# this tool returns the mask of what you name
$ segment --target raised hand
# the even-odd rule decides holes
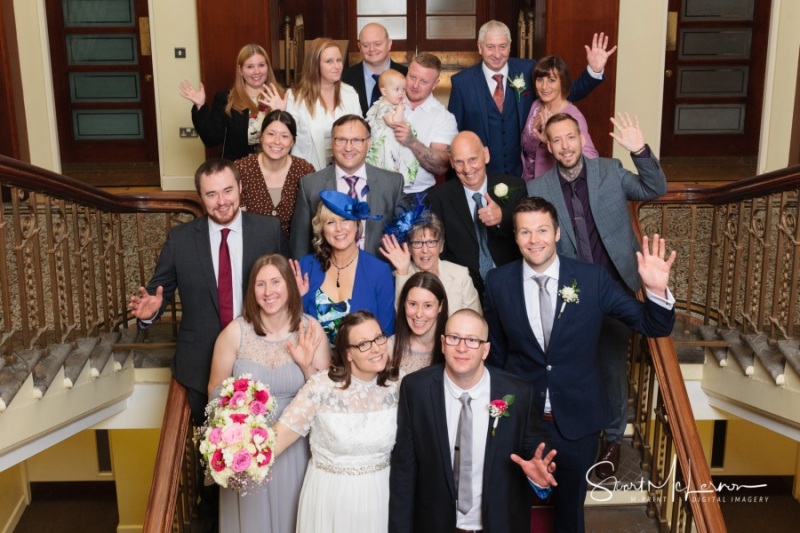
[[[585,45],[587,56],[587,61],[592,71],[596,73],[601,73],[604,69],[608,59],[616,50],[618,46],[614,46],[609,50],[607,50],[608,42],[608,37],[602,31],[599,35],[596,33],[593,34],[592,44],[591,48],[587,45]]]
[[[206,103],[206,95],[202,81],[196,90],[188,80],[182,80],[179,85],[180,96],[192,102],[199,110]]]
[[[619,133],[611,132],[608,134],[614,139],[624,148],[631,152],[639,152],[644,148],[645,144],[644,138],[639,123],[638,116],[634,115],[633,121],[627,113],[617,112],[617,120],[613,117],[610,118],[612,124]]]
[[[310,323],[305,325],[301,320],[298,330],[298,339],[296,344],[289,340],[286,345],[288,350],[295,361],[307,377],[314,373],[313,362],[315,352],[321,341],[322,336],[318,332]]]
[[[138,294],[131,296],[129,303],[127,307],[131,312],[132,316],[140,320],[151,320],[156,316],[161,307],[163,300],[163,287],[159,286],[156,291],[156,295],[150,295],[144,287],[139,287]]]
[[[638,269],[643,284],[646,289],[659,296],[666,297],[667,295],[666,289],[668,284],[670,271],[676,257],[676,252],[674,249],[665,261],[666,247],[665,239],[659,238],[659,234],[654,234],[652,240],[652,250],[650,249],[648,236],[644,236],[642,242],[642,252],[636,252],[637,257]]]
[[[541,107],[534,120],[533,127],[533,131],[534,135],[538,138],[541,143],[548,143],[547,135],[545,133],[545,128],[547,121],[552,116],[551,112],[543,107]]]
[[[502,221],[502,210],[499,205],[495,202],[488,193],[484,193],[484,197],[486,201],[486,206],[482,207],[478,212],[479,219],[488,227],[498,226]]]
[[[310,288],[309,279],[309,273],[303,274],[298,260],[290,259],[289,264],[291,268],[300,293],[301,298],[307,294]]]
[[[382,245],[379,249],[382,255],[390,261],[399,275],[407,275],[411,261],[410,253],[407,242],[400,245],[394,235],[384,235],[382,239]]]
[[[258,98],[258,102],[265,105],[271,109],[269,110],[278,110],[285,111],[288,99],[288,93],[284,94],[284,98],[280,98],[280,94],[277,88],[274,84],[264,84]]]
[[[556,469],[556,464],[553,460],[557,452],[554,448],[544,458],[542,456],[545,445],[544,443],[540,443],[536,450],[532,459],[527,461],[523,460],[520,456],[513,454],[510,456],[512,461],[519,465],[525,475],[540,487],[545,488],[558,485],[553,475]]]

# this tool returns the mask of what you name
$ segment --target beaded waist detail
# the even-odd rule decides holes
[[[330,473],[344,475],[362,475],[377,472],[389,467],[390,465],[390,460],[388,459],[379,463],[355,467],[345,467],[324,463],[314,460],[314,465],[321,470]]]

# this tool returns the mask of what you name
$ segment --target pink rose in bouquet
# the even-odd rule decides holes
[[[266,409],[263,403],[258,401],[253,401],[250,405],[250,413],[254,415],[262,415],[266,413]]]
[[[232,465],[233,472],[242,472],[246,470],[250,465],[253,458],[251,454],[245,450],[240,450],[234,454]]]

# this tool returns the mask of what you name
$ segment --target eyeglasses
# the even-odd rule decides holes
[[[445,334],[444,337],[445,344],[452,346],[458,346],[462,340],[469,349],[475,349],[480,348],[482,344],[488,342],[488,341],[475,338],[471,337],[467,338],[451,334]]]
[[[409,241],[410,246],[415,249],[420,249],[424,246],[428,248],[433,248],[437,246],[439,242],[439,238],[435,240],[419,241]]]
[[[382,333],[378,336],[372,340],[364,341],[355,345],[348,345],[348,347],[353,348],[358,348],[362,352],[366,352],[371,349],[373,343],[379,346],[386,344],[388,340],[388,336]]]
[[[334,137],[333,140],[334,145],[338,148],[344,148],[348,143],[352,145],[352,147],[358,149],[362,147],[363,143],[371,137],[359,138],[352,138]]]

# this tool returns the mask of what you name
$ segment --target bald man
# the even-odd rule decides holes
[[[377,86],[377,77],[386,70],[391,69],[398,70],[404,77],[407,73],[406,67],[391,60],[389,56],[392,43],[386,28],[378,23],[369,23],[363,27],[359,35],[358,46],[363,58],[362,61],[344,70],[342,77],[342,81],[354,87],[358,94],[363,116],[365,116],[372,104],[381,96]]]
[[[487,165],[490,160],[489,151],[474,132],[466,131],[454,136],[450,150],[450,162],[459,180],[450,180],[431,189],[428,197],[432,212],[438,215],[445,225],[445,244],[441,258],[467,267],[482,300],[484,281],[488,269],[508,263],[520,257],[513,233],[512,212],[519,201],[526,196],[524,183],[519,177],[507,175],[487,175]]]

